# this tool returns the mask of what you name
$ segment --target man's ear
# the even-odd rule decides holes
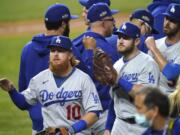
[[[67,24],[63,21],[62,22],[62,28],[64,28],[65,29]]]
[[[135,41],[135,46],[138,46],[140,43],[140,38],[136,38]]]

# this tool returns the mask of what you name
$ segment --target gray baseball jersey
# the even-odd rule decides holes
[[[139,54],[130,60],[126,62],[123,61],[123,57],[117,61],[114,65],[114,67],[118,73],[118,78],[122,78],[134,84],[140,84],[157,86],[158,85],[159,77],[159,69],[157,64],[152,58],[152,57],[142,52],[139,53]],[[116,116],[116,117],[112,130],[111,134],[114,135],[122,135],[126,134],[130,135],[130,134],[134,135],[138,135],[143,133],[145,129],[136,124],[130,124],[120,119],[132,118],[137,112],[137,111],[133,103],[122,95],[122,92],[120,95],[120,90],[111,90],[110,92],[112,97],[114,101],[114,108]],[[118,127],[122,126],[121,127],[121,128]]]
[[[48,69],[41,72],[37,75],[31,79],[29,86],[26,90],[22,92],[27,102],[32,105],[36,103],[38,100],[42,105],[42,113],[44,121],[44,126],[45,128],[50,127],[68,127],[71,125],[82,116],[88,112],[102,110],[102,109],[98,95],[95,86],[93,82],[87,74],[75,68],[75,69],[71,75],[66,79],[60,87],[57,87],[56,83],[53,76],[53,73]]]
[[[132,59],[130,61],[126,62],[123,61],[123,57],[117,61],[114,65],[114,67],[118,73],[119,78],[121,77],[126,80],[133,83],[134,84],[140,84],[157,86],[159,81],[159,69],[157,63],[148,55],[142,52],[139,53],[139,54]],[[117,92],[110,91],[112,92],[111,94],[114,100],[114,106],[115,112],[117,117],[122,118],[124,118],[133,117],[136,112],[136,109],[134,105],[129,101],[123,98],[118,96],[119,95],[115,93]]]
[[[156,40],[156,45],[159,50],[164,57],[168,62],[172,62],[178,64],[180,64],[180,55],[179,50],[180,52],[180,41],[173,45],[167,46],[165,42],[166,38],[165,36],[164,38],[162,38],[158,40]],[[160,79],[160,89],[164,92],[168,94],[173,91],[175,90],[176,83],[174,82],[169,82],[163,74],[161,72]]]

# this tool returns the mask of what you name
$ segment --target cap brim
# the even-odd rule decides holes
[[[86,7],[88,0],[79,0],[79,2],[81,5]]]
[[[80,17],[76,15],[71,15],[71,19],[78,19]]]
[[[171,18],[176,21],[180,21],[180,19],[178,18],[172,17],[170,14],[166,13],[161,13],[165,16],[167,16]]]
[[[64,48],[64,47],[53,44],[49,45],[46,47],[50,49],[53,48],[59,48],[66,51],[71,51],[73,49],[69,48],[71,49],[67,48]]]
[[[112,16],[113,15],[119,13],[120,11],[115,9],[111,9]]]
[[[127,36],[127,34],[126,34],[122,31],[121,31],[118,30],[113,32],[115,36],[116,35],[122,34]]]

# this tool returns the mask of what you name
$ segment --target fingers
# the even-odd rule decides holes
[[[83,42],[84,46],[86,49],[90,49],[94,50],[96,47],[96,40],[92,37],[88,36],[84,36],[83,38]]]

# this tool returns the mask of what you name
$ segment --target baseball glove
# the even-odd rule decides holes
[[[46,129],[44,134],[35,134],[38,135],[73,135],[73,133],[71,133],[69,129],[65,127],[56,128],[52,128],[50,127]]]
[[[93,63],[93,74],[96,80],[97,80],[101,83],[107,85],[114,85],[116,81],[117,76],[117,72],[116,71],[113,67],[112,61],[110,57],[102,50],[100,48],[96,48],[94,52]]]

